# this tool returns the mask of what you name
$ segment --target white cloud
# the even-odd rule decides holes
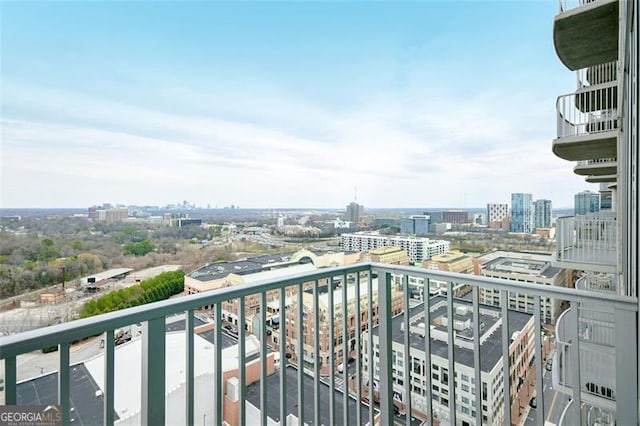
[[[11,111],[2,120],[3,206],[81,206],[103,201],[161,204],[186,199],[199,204],[277,207],[282,206],[341,206],[351,199],[356,184],[360,201],[369,206],[463,206],[482,206],[487,202],[508,201],[511,192],[532,192],[536,198],[553,196],[558,205],[571,205],[572,195],[587,185],[571,173],[572,165],[554,157],[550,150],[555,126],[552,100],[522,101],[532,94],[493,91],[471,94],[463,100],[436,95],[420,98],[401,93],[373,95],[367,104],[334,110],[299,99],[271,94],[264,98],[256,93],[219,96],[222,100],[237,99],[226,115],[218,113],[226,109],[219,103],[190,114],[179,114],[68,92],[20,87],[5,89],[5,111]],[[176,92],[176,109],[193,110],[188,90]],[[36,186],[42,194],[56,194],[44,199],[33,191]],[[61,191],[59,187],[73,185],[73,191]]]

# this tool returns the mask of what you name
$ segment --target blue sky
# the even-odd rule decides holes
[[[355,186],[361,203],[370,207],[482,206],[489,202],[509,202],[511,192],[532,192],[535,198],[552,198],[555,207],[572,206],[574,192],[596,188],[572,173],[574,164],[556,158],[550,150],[555,131],[555,98],[575,89],[575,76],[561,65],[552,46],[552,22],[557,10],[557,1],[513,1],[379,2],[55,2],[3,2],[1,20],[2,129],[2,207],[80,207],[105,202],[132,204],[168,204],[186,199],[199,205],[257,207],[340,207],[352,200]]]

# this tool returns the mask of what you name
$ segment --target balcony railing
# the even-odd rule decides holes
[[[578,161],[578,165],[581,166],[587,166],[598,165],[603,164],[614,163],[618,160],[614,157],[610,157],[612,158],[604,158],[585,160]]]
[[[556,326],[556,350],[553,368],[553,382],[555,387],[568,393],[572,393],[573,359],[579,359],[579,370],[581,378],[583,398],[591,403],[599,403],[610,408],[615,407],[612,401],[616,400],[615,329],[615,320],[614,313],[604,311],[606,308],[590,303],[579,307],[566,310],[558,319]],[[579,354],[573,354],[575,338],[580,342]],[[577,335],[573,334],[577,311],[579,314]]]
[[[610,83],[617,80],[617,60],[581,69],[576,72],[577,77],[578,89]]]
[[[618,288],[617,284],[616,275],[609,273],[598,273],[588,272],[579,278],[576,282],[576,288],[581,290],[611,293],[616,293]]]
[[[557,229],[556,239],[557,245],[556,261],[563,263],[580,264],[585,267],[575,267],[574,269],[589,269],[589,265],[598,265],[612,268],[616,265],[617,255],[616,218],[615,214],[607,212],[599,212],[588,215],[558,218],[556,223]]]
[[[104,335],[102,389],[103,424],[114,425],[116,414],[114,395],[121,391],[116,385],[114,330],[142,322],[138,423],[150,425],[173,424],[223,424],[228,415],[238,415],[230,424],[271,424],[275,421],[300,424],[414,424],[413,415],[427,422],[511,424],[527,405],[529,385],[538,394],[536,424],[544,425],[543,371],[544,341],[540,309],[542,297],[563,300],[575,308],[595,303],[612,312],[616,329],[615,373],[618,389],[634,390],[615,396],[617,424],[638,424],[637,403],[636,323],[639,304],[635,298],[410,267],[365,263],[235,286],[155,303],[0,338],[0,357],[4,362],[4,404],[20,404],[18,377],[19,356],[50,346],[58,347],[57,402],[60,406],[64,424],[70,424],[77,412],[71,401],[71,389],[70,345],[81,338]],[[194,312],[203,306],[213,306],[213,345],[199,354],[194,333]],[[571,338],[572,375],[567,378],[573,389],[583,389],[584,380],[578,369],[583,343],[577,336],[584,335],[580,322],[574,321],[564,326]],[[175,314],[185,314],[184,360],[171,359],[174,347],[166,345],[166,318]],[[238,349],[223,349],[222,303],[238,301]],[[429,294],[431,280],[445,283],[446,295],[424,301],[422,309],[410,298],[409,277],[419,277],[424,283],[423,294]],[[275,346],[268,340],[266,310],[276,300],[288,319],[280,318],[278,333],[286,340]],[[533,299],[533,315],[512,312],[506,303],[510,291],[526,295]],[[197,393],[196,354],[212,367],[213,381],[204,394]],[[177,410],[168,398],[177,394],[166,386],[169,369],[179,369],[184,379]],[[400,329],[413,331],[401,335],[401,347],[423,350],[427,368],[416,363],[409,350],[393,350],[397,321],[402,321]],[[247,354],[247,326],[250,321],[259,342],[256,371]],[[481,288],[499,292],[501,304],[498,308],[478,304]],[[245,301],[258,294],[261,308],[255,319],[246,318]],[[440,383],[456,384],[439,389],[444,398],[436,400],[431,375],[439,361]],[[511,319],[526,316],[531,331],[523,334],[513,333]],[[501,415],[487,422],[482,417],[493,414],[494,400],[487,402],[486,398],[500,398]],[[525,365],[533,369],[528,383],[512,373]],[[472,289],[463,300],[455,298],[453,288],[464,284]],[[481,349],[490,336],[503,342],[486,352]],[[509,343],[520,337],[534,348],[522,355],[522,345]],[[451,342],[443,352],[435,352],[432,342]],[[267,368],[274,353],[279,353],[279,365]],[[228,356],[237,357],[234,370],[227,367]],[[257,408],[245,401],[257,392]],[[353,367],[344,368],[346,356],[354,357]],[[573,397],[580,408],[582,392],[574,391]],[[431,317],[436,308],[445,312],[445,317]],[[498,369],[485,365],[491,360],[503,366]],[[402,365],[406,367],[401,382],[397,369]],[[458,317],[463,314],[472,319],[468,325]],[[278,377],[273,386],[267,384],[267,377]],[[488,380],[489,369],[500,380]],[[347,303],[351,296],[362,303]],[[578,421],[582,415],[579,409],[574,412]],[[355,409],[362,400],[365,409]],[[373,346],[373,329],[378,343]],[[523,360],[509,364],[520,355]],[[285,307],[287,298],[295,302]],[[135,379],[127,377],[127,386]],[[501,391],[495,387],[501,381]]]
[[[560,13],[568,11],[585,5],[599,1],[600,0],[559,0],[559,11]]]
[[[557,130],[558,138],[589,135],[617,130],[619,123],[617,111],[617,88],[614,84],[604,87],[577,92],[558,97],[556,105],[557,113]]]

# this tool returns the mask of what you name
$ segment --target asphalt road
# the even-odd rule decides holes
[[[557,425],[563,410],[569,401],[569,396],[566,395],[553,389],[552,384],[551,372],[545,369],[543,372],[543,385],[544,407],[544,413],[541,412],[542,408],[539,402],[537,409],[530,408],[530,409],[524,424],[526,426],[532,426],[536,425],[536,416],[540,414],[544,415],[544,420]]]

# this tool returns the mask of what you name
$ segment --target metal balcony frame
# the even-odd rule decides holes
[[[377,274],[378,309],[380,349],[380,415],[375,420],[385,425],[395,424],[393,396],[391,318],[391,275],[422,277],[427,291],[431,280],[444,281],[447,287],[447,309],[453,313],[453,287],[460,284],[469,285],[473,290],[473,315],[478,318],[478,288],[485,288],[499,291],[503,302],[511,290],[534,298],[536,391],[542,396],[542,342],[540,305],[542,297],[566,300],[573,305],[590,302],[606,305],[615,312],[617,344],[625,349],[616,351],[618,394],[616,415],[619,424],[638,424],[637,346],[635,341],[638,306],[637,298],[527,283],[411,267],[372,263],[361,264],[326,269],[226,288],[145,305],[0,338],[0,359],[4,360],[5,374],[5,404],[12,405],[17,403],[17,356],[49,346],[59,346],[58,403],[62,406],[63,424],[68,424],[70,416],[70,378],[69,351],[71,343],[85,337],[106,333],[105,357],[104,424],[112,425],[114,409],[114,355],[113,330],[138,322],[144,322],[142,362],[143,367],[142,384],[141,418],[144,424],[165,424],[165,419],[165,318],[170,315],[186,312],[187,353],[186,362],[186,424],[194,424],[193,327],[193,312],[202,306],[214,305],[214,318],[220,323],[222,302],[239,298],[241,310],[246,296],[260,293],[262,306],[266,308],[266,293],[294,286],[301,290],[304,283],[312,283],[317,290],[319,280],[341,277],[345,286],[353,284],[344,279],[350,274],[359,277],[354,281],[360,284],[359,273],[368,273],[368,310],[372,313],[373,275]],[[222,363],[221,327],[216,327],[214,343],[214,370],[216,379],[213,391],[214,424],[222,425]],[[504,425],[510,425],[509,344],[502,347],[504,392]],[[266,327],[262,327],[260,396],[263,402],[266,395]],[[572,359],[574,399],[581,405],[579,355],[578,349]],[[480,371],[480,339],[474,339],[474,362],[476,386],[481,390]],[[245,351],[239,352],[240,401],[245,401]],[[304,422],[301,374],[298,378],[298,419]],[[475,392],[476,424],[482,425],[481,392]],[[449,422],[455,425],[456,407],[454,390],[450,395]],[[451,378],[455,378],[454,345],[449,344],[449,370]],[[286,413],[285,386],[280,386],[280,413]],[[239,342],[245,341],[244,315],[240,315]],[[329,389],[332,396],[336,391],[333,361]],[[246,424],[245,403],[240,403],[240,423]],[[573,341],[578,342],[578,320],[572,324]],[[504,302],[501,311],[503,320],[508,322],[509,310]],[[430,328],[426,327],[425,345],[427,350],[431,335]],[[349,399],[346,380],[342,390],[344,401]],[[280,361],[281,383],[286,359],[283,355]],[[544,399],[538,398],[538,411],[544,413]],[[335,420],[335,403],[328,406],[331,418]],[[313,399],[315,413],[320,412],[319,398]],[[374,423],[373,406],[369,404],[369,422]],[[508,328],[503,326],[503,341],[509,341]],[[402,279],[403,291],[408,294],[408,279]],[[280,335],[285,336],[286,321],[281,321]],[[267,414],[264,408],[261,412],[262,424],[266,424]],[[298,316],[302,319],[303,305],[297,304]],[[479,336],[479,323],[474,321],[474,334]],[[429,420],[433,420],[432,406],[428,404]],[[369,376],[369,392],[373,391],[373,379]],[[317,345],[314,354],[317,367],[319,353]],[[320,382],[316,379],[314,385],[318,396]],[[539,426],[543,425],[543,416],[537,416]],[[344,350],[348,349],[348,339],[343,339]],[[357,367],[359,372],[362,361],[358,356]],[[406,423],[410,424],[412,415],[406,415]],[[298,333],[302,334],[302,326],[299,320]],[[453,330],[451,325],[449,332],[452,341]],[[300,339],[298,351],[304,348]],[[356,398],[361,397],[359,385]],[[373,327],[369,316],[369,331]],[[373,355],[370,345],[368,355]],[[316,332],[315,345],[319,341]],[[575,415],[581,416],[579,408]],[[314,323],[319,323],[315,314]]]

